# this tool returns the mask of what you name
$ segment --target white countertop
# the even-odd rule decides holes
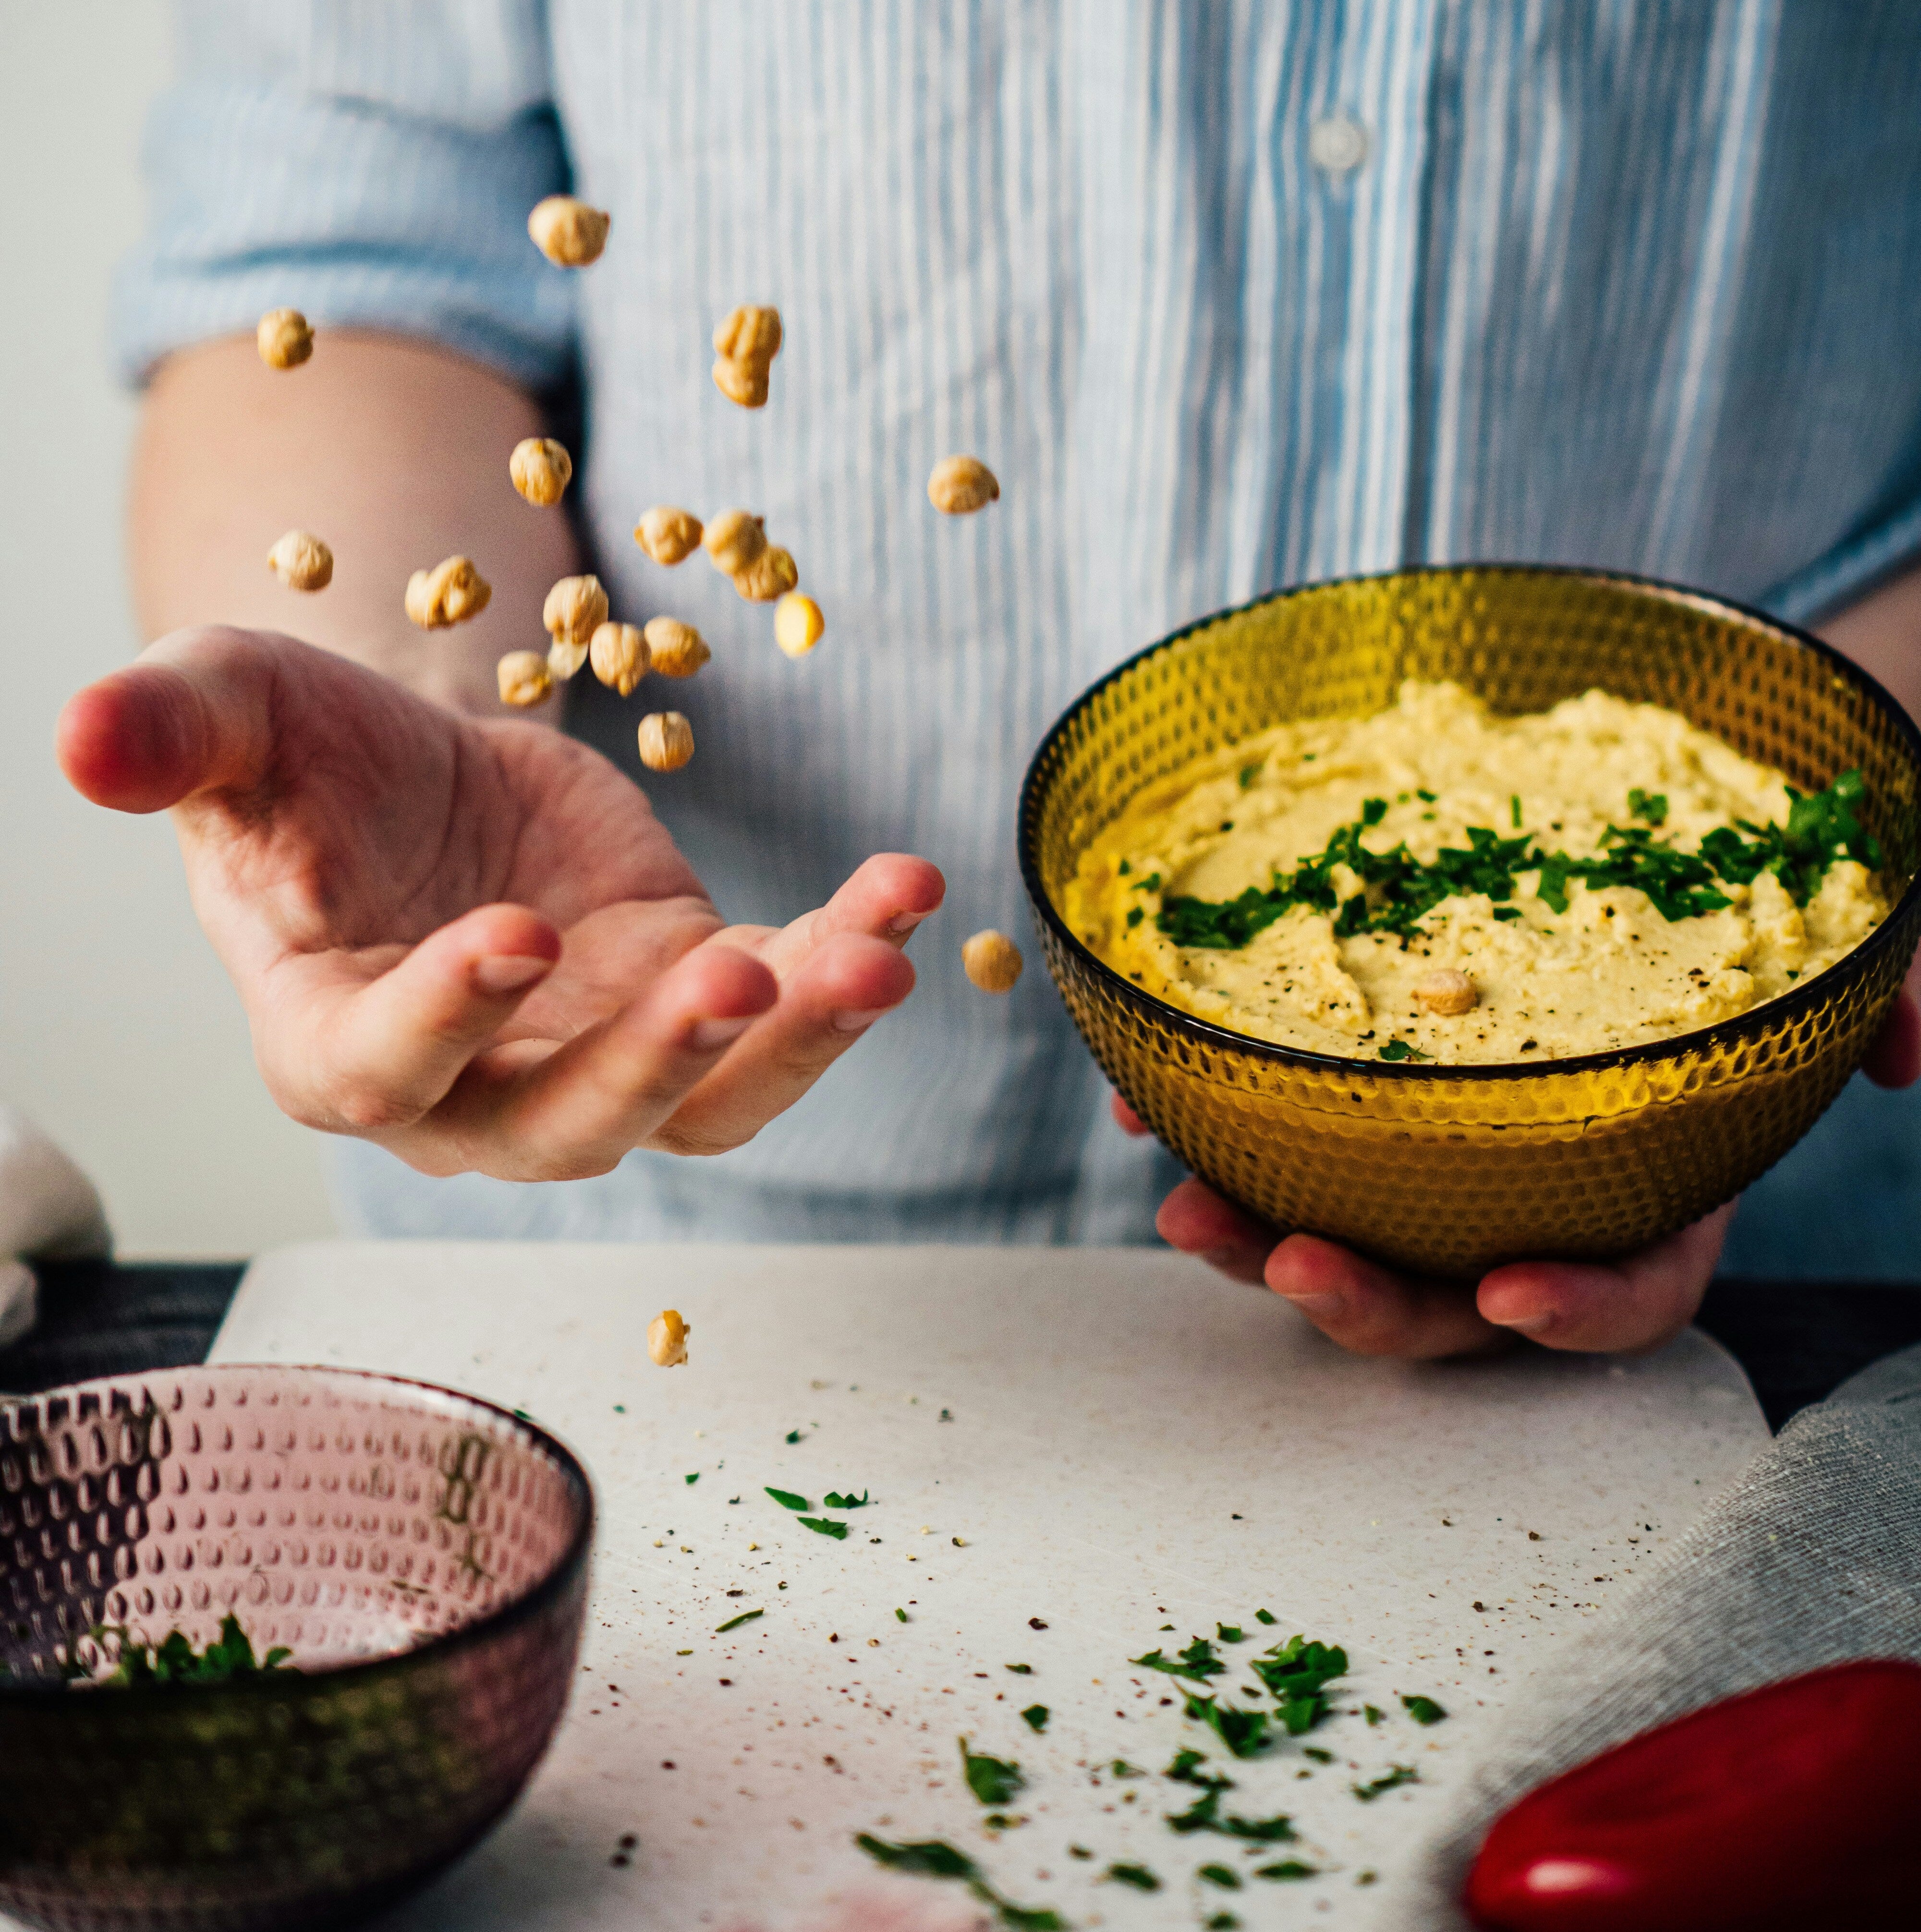
[[[1490,1711],[1726,1484],[1767,1436],[1745,1378],[1717,1345],[1691,1333],[1657,1356],[1621,1363],[1520,1353],[1497,1362],[1425,1367],[1344,1357],[1279,1302],[1161,1251],[434,1244],[311,1245],[266,1256],[248,1271],[213,1359],[339,1362],[440,1381],[524,1409],[569,1441],[593,1472],[602,1514],[580,1683],[554,1746],[520,1805],[476,1854],[388,1922],[406,1931],[822,1925],[852,1900],[891,1900],[943,1924],[978,1916],[959,1887],[878,1874],[852,1838],[943,1838],[970,1854],[1007,1896],[1085,1924],[1192,1927],[1223,1907],[1262,1927],[1354,1921],[1360,1874],[1391,1862]],[[1348,1714],[1244,1766],[1180,1712],[1180,1685],[1126,1660],[1214,1630],[1220,1621],[1247,1631],[1235,1660],[1295,1630],[1346,1646],[1354,1665],[1336,1710],[1370,1701],[1390,1714],[1376,1727]],[[1220,1836],[1177,1837],[1162,1820],[1199,1794],[1157,1777],[1118,1781],[1101,1769],[1118,1755],[1157,1773],[1183,1744],[1206,1749],[1238,1781],[1225,1808],[1250,1817],[1292,1813],[1300,1842],[1252,1851]],[[959,1736],[1025,1771],[1016,1828],[996,1834],[958,1774]],[[840,1543],[810,1532],[764,1493],[770,1484],[820,1501],[827,1490],[872,1492]],[[1191,1876],[1210,1862],[1239,1870],[1289,1856],[1327,1868],[1317,1879],[1213,1891]],[[644,1352],[647,1321],[671,1304],[692,1324],[689,1367],[658,1370]],[[1112,1860],[1145,1862],[1166,1882],[1152,1896],[1097,1880]],[[1350,1786],[1400,1762],[1422,1781],[1362,1804]],[[1437,1697],[1449,1720],[1424,1730],[1401,1711],[1399,1693]],[[1018,1714],[1037,1701],[1052,1714],[1040,1736]],[[625,1832],[639,1835],[631,1864],[610,1862]],[[752,1608],[764,1616],[723,1636],[716,1626]]]

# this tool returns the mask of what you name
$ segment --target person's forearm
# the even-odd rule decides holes
[[[1888,580],[1862,599],[1820,623],[1818,634],[1880,681],[1915,718],[1921,720],[1921,564]]]
[[[578,546],[564,508],[534,508],[512,488],[507,460],[516,442],[543,431],[538,405],[500,376],[449,352],[401,338],[323,331],[309,363],[287,373],[266,368],[251,338],[224,340],[176,354],[163,364],[150,386],[134,457],[130,502],[130,554],[137,615],[147,639],[190,624],[217,622],[287,632],[392,676],[422,694],[473,713],[499,712],[494,664],[505,652],[542,644],[541,606],[549,585],[578,568]],[[402,599],[410,574],[457,553],[470,556],[493,588],[487,610],[452,630],[422,632],[406,618]],[[284,531],[309,530],[330,545],[335,559],[332,583],[314,594],[287,589],[267,568],[267,550]]]

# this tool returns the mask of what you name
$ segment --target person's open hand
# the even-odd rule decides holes
[[[1277,1241],[1275,1230],[1193,1178],[1175,1186],[1159,1210],[1157,1231],[1172,1247],[1205,1260],[1234,1280],[1267,1286],[1289,1300],[1334,1342],[1361,1354],[1427,1358],[1484,1352],[1523,1337],[1554,1348],[1597,1352],[1639,1352],[1664,1344],[1692,1321],[1713,1272],[1735,1205],[1730,1204],[1639,1253],[1611,1263],[1520,1262],[1491,1270],[1475,1288],[1404,1276],[1322,1238],[1298,1232]],[[1921,1076],[1921,1015],[1912,991],[1902,992],[1862,1069],[1880,1085],[1905,1088]],[[1115,1119],[1126,1132],[1140,1136],[1149,1130],[1117,1094],[1112,1100]]]
[[[710,1154],[738,1145],[801,1096],[872,1021],[907,997],[914,976],[900,948],[944,894],[938,871],[912,856],[870,858],[824,907],[782,929],[727,926],[635,785],[596,752],[542,724],[464,719],[346,660],[276,634],[212,628],[177,633],[70,701],[58,731],[62,769],[90,800],[131,813],[173,808],[196,910],[245,1003],[261,1072],[279,1106],[305,1124],[377,1141],[423,1172],[545,1180],[603,1174],[636,1146]]]

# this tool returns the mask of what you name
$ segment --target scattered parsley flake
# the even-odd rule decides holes
[[[824,1496],[823,1504],[824,1508],[849,1510],[868,1505],[872,1499],[865,1490],[857,1498],[850,1492],[839,1492],[830,1491]]]
[[[1030,1675],[1032,1672],[1032,1666],[1025,1664],[1007,1664],[1003,1666],[1011,1673],[1020,1675]]]
[[[1518,794],[1511,796],[1510,805],[1511,826],[1517,830],[1522,825],[1521,801]]]
[[[1239,1889],[1242,1886],[1239,1874],[1230,1868],[1220,1864],[1210,1863],[1198,1868],[1195,1876],[1200,1880],[1222,1888]]]
[[[716,1634],[724,1634],[761,1617],[764,1613],[763,1610],[756,1609],[740,1614],[717,1627]]]
[[[1631,788],[1628,794],[1628,814],[1655,827],[1662,825],[1668,814],[1668,800],[1664,794],[1651,794],[1640,788]]]
[[[894,1612],[898,1621],[903,1624],[908,1623],[910,1620],[904,1608],[896,1607]]]
[[[1244,1639],[1244,1633],[1241,1627],[1217,1623],[1217,1641],[1230,1644],[1241,1642]]]
[[[1258,777],[1262,767],[1259,763],[1242,766],[1238,775],[1238,780],[1241,788],[1244,790],[1252,787]]]
[[[1109,1768],[1110,1774],[1118,1780],[1142,1777],[1148,1774],[1143,1768],[1134,1766],[1124,1760],[1118,1757],[1112,1761]]]
[[[1004,1805],[1025,1785],[1025,1779],[1017,1763],[971,1752],[965,1737],[959,1741],[965,1781],[980,1802],[989,1806]]]
[[[1253,1868],[1252,1876],[1271,1880],[1297,1880],[1318,1875],[1319,1869],[1297,1859],[1291,1858]]]
[[[1187,1747],[1178,1750],[1174,1759],[1160,1774],[1172,1781],[1183,1782],[1204,1790],[1217,1792],[1235,1788],[1233,1780],[1224,1776],[1202,1774],[1199,1768],[1205,1761],[1202,1754]]]
[[[1232,1912],[1223,1910],[1214,1913],[1205,1922],[1205,1932],[1237,1932],[1242,1922]]]
[[[1355,1784],[1351,1786],[1355,1796],[1364,1802],[1369,1802],[1387,1792],[1406,1784],[1419,1781],[1418,1772],[1412,1766],[1397,1765],[1391,1767],[1388,1771],[1365,1784]]]
[[[1162,1882],[1145,1864],[1136,1863],[1112,1863],[1103,1875],[1103,1880],[1121,1883],[1145,1892],[1154,1892],[1160,1890]]]
[[[1323,1765],[1331,1764],[1335,1761],[1335,1754],[1319,1747],[1306,1746],[1303,1748],[1303,1754],[1311,1760]]]
[[[1430,1697],[1418,1695],[1401,1696],[1400,1702],[1409,1716],[1417,1723],[1424,1726],[1430,1726],[1445,1720],[1448,1714],[1445,1709]]]
[[[856,1834],[855,1843],[880,1865],[902,1873],[963,1882],[974,1898],[992,1908],[1000,1922],[1013,1932],[1068,1932],[1067,1922],[1050,1908],[1023,1908],[1004,1898],[986,1882],[977,1864],[968,1856],[941,1840],[891,1844],[865,1832]]]
[[[1347,1672],[1349,1661],[1343,1648],[1296,1635],[1252,1660],[1250,1666],[1277,1701],[1276,1718],[1291,1736],[1301,1736],[1313,1728],[1328,1714],[1325,1685]]]
[[[1184,1700],[1185,1715],[1208,1725],[1220,1738],[1232,1755],[1241,1760],[1258,1755],[1271,1742],[1268,1735],[1269,1718],[1265,1712],[1220,1705],[1214,1696],[1201,1696],[1189,1692]]]
[[[1406,1041],[1394,1038],[1382,1044],[1378,1049],[1378,1058],[1382,1060],[1397,1063],[1409,1060],[1426,1060],[1432,1057]]]
[[[1424,788],[1417,788],[1415,796],[1430,805],[1436,802],[1437,794],[1432,790]]]
[[[1166,1658],[1159,1647],[1128,1661],[1135,1665],[1178,1677],[1187,1677],[1204,1682],[1209,1677],[1223,1672],[1228,1666],[1216,1654],[1212,1642],[1197,1636],[1173,1659]]]
[[[684,1478],[686,1484],[690,1486],[696,1483],[699,1478],[699,1472],[686,1474]]]
[[[848,1526],[844,1523],[814,1516],[802,1516],[798,1520],[801,1525],[817,1533],[838,1540],[845,1540],[848,1533]]]
[[[1142,923],[1145,916],[1142,908],[1137,906],[1128,910],[1124,923],[1127,928],[1131,929]]]
[[[783,1508],[793,1511],[806,1511],[813,1507],[805,1497],[797,1493],[768,1486],[764,1492]]]
[[[1376,1707],[1370,1704],[1365,1704],[1363,1707],[1363,1714],[1370,1728],[1376,1726],[1385,1720],[1385,1714]]]
[[[797,1428],[788,1432],[784,1439],[787,1444],[792,1445],[798,1444],[803,1438],[801,1431]]]
[[[1022,1710],[1019,1714],[1033,1731],[1037,1733],[1045,1731],[1050,1714],[1049,1707],[1037,1703]]]
[[[1254,1614],[1256,1621],[1266,1626],[1273,1626],[1277,1621],[1272,1613],[1265,1609],[1258,1609]]]

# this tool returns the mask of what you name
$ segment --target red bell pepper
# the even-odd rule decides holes
[[[1921,1667],[1901,1661],[1863,1660],[1823,1669],[1718,1702],[1631,1738],[1529,1792],[1493,1823],[1469,1876],[1463,1901],[1473,1924],[1487,1932],[1811,1932],[1817,1927],[1865,1932],[1921,1924]]]

